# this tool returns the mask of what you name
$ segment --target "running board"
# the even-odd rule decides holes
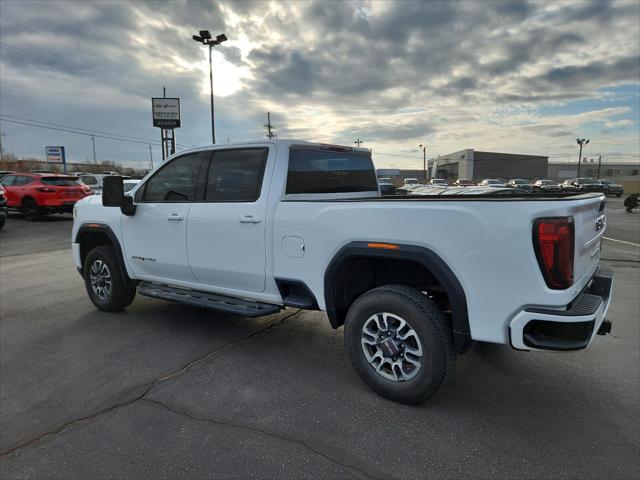
[[[137,291],[139,295],[176,302],[198,307],[206,308],[249,317],[255,317],[273,314],[279,312],[282,307],[275,305],[247,300],[183,288],[174,287],[142,281],[138,286]]]

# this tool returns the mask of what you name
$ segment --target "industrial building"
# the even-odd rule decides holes
[[[545,178],[548,170],[548,156],[529,155],[506,153],[477,151],[473,149],[466,149],[439,157],[429,162],[431,168],[429,172],[433,172],[433,167],[435,163],[436,170],[435,177],[444,179],[451,182],[459,179],[481,180],[485,178]]]
[[[458,179],[466,179],[479,181],[485,178],[546,178],[548,174],[548,156],[543,156],[477,151],[473,149],[466,149],[428,160],[427,178],[442,178],[451,183]],[[402,184],[403,178],[418,178],[422,183],[426,180],[423,170],[379,169],[378,177],[390,177],[396,185]]]

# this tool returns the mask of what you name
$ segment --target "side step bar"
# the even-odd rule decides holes
[[[211,309],[239,315],[247,317],[255,317],[273,314],[281,310],[281,306],[247,300],[199,291],[142,281],[138,286],[137,290],[138,294],[149,297],[186,304],[193,306]]]

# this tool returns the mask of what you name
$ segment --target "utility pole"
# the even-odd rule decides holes
[[[96,156],[95,143],[95,139],[93,135],[91,136],[93,151],[93,160],[94,164],[97,164]]]
[[[600,179],[600,175],[601,167],[602,156],[600,155],[598,159],[598,165],[597,174],[597,178]]]
[[[420,144],[419,147],[423,154],[423,172],[424,180],[426,183],[427,179],[427,175],[426,160],[426,151],[427,145],[425,144]]]
[[[149,147],[150,159],[151,170],[153,170],[153,162],[152,145],[150,144],[147,146]]]
[[[364,142],[358,138],[357,138],[355,142],[353,143],[356,144],[359,149],[360,145]]]
[[[580,176],[580,170],[582,159],[582,152],[583,146],[585,146],[591,141],[588,139],[579,139],[580,138],[576,139],[576,141],[579,146],[578,167],[576,176],[579,178]]]
[[[276,135],[271,131],[276,129],[275,128],[271,123],[270,118],[270,112],[268,112],[267,115],[267,123],[263,125],[267,130],[267,137],[268,139],[272,139],[276,137]]]
[[[5,133],[0,132],[0,162],[2,159],[3,152],[2,141],[2,137],[6,136],[5,135]]]

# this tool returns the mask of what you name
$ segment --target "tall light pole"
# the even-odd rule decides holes
[[[426,151],[427,145],[420,144],[419,147],[423,154],[423,172],[425,183],[427,179],[426,157]]]
[[[357,138],[355,142],[354,140],[354,144],[356,144],[358,148],[359,148],[362,143],[364,143],[363,141],[358,138]]]
[[[579,145],[579,150],[578,163],[577,176],[579,179],[580,175],[580,170],[582,158],[582,152],[583,146],[585,146],[591,141],[588,139],[581,139],[577,138],[576,140],[578,145]]]
[[[227,40],[228,40],[227,36],[224,34],[217,35],[215,39],[212,38],[211,33],[207,30],[199,31],[199,35],[193,35],[192,37],[194,41],[201,43],[209,46],[209,55],[210,77],[210,94],[211,116],[211,121],[212,143],[215,144],[214,109],[213,79],[212,72],[212,50],[213,46],[218,45]]]

